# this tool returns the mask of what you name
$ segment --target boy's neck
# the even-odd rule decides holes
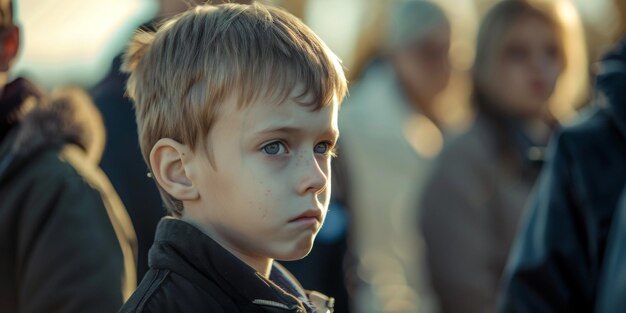
[[[237,250],[223,243],[221,240],[209,235],[209,236],[232,254],[245,263],[254,269],[264,277],[269,279],[273,263],[273,259],[265,257],[260,257],[250,256]]]
[[[189,218],[181,217],[180,220],[184,221],[194,226],[200,230],[206,235],[212,239],[229,252],[235,256],[243,262],[254,269],[264,277],[269,279],[269,278],[273,264],[273,259],[264,257],[251,256],[238,250],[230,245],[214,231],[208,227],[201,225],[193,220]]]
[[[250,262],[244,260],[242,255],[238,255],[234,253],[231,250],[231,254],[232,253],[247,264],[253,268],[264,277],[268,279],[269,279],[273,263],[273,259],[266,258],[265,260],[259,260],[258,264],[251,264],[257,261],[253,260],[250,260]]]

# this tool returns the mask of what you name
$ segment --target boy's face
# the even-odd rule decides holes
[[[288,260],[300,259],[308,254],[312,247],[315,236],[323,224],[330,198],[330,171],[331,155],[338,137],[337,116],[338,104],[334,103],[317,111],[289,99],[280,104],[267,100],[256,101],[243,109],[237,109],[235,103],[227,103],[219,115],[205,143],[213,157],[214,168],[210,163],[206,150],[200,146],[194,154],[192,172],[187,174],[200,195],[200,199],[192,205],[185,204],[184,217],[199,225],[215,240],[236,254],[243,257]]]

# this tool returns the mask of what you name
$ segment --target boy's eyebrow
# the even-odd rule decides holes
[[[258,134],[275,133],[301,133],[305,131],[302,128],[290,126],[279,126],[277,127],[271,127],[257,131]],[[334,138],[338,138],[339,136],[339,130],[336,128],[328,128],[323,134]]]

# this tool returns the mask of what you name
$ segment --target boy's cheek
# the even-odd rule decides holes
[[[269,156],[264,154],[260,152],[257,152],[244,159],[245,165],[251,168],[258,175],[265,175],[269,172],[273,172],[286,169],[289,164],[289,156]]]

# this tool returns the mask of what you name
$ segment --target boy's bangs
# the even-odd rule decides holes
[[[313,110],[318,110],[343,98],[346,92],[341,78],[337,77],[335,67],[341,65],[334,64],[328,60],[327,64],[312,63],[320,60],[287,60],[283,58],[277,58],[265,63],[261,62],[244,70],[239,79],[234,79],[234,85],[240,84],[240,88],[229,88],[235,97],[240,109],[260,99],[271,99],[279,104],[285,101],[290,97],[294,97],[293,100],[309,107]]]

